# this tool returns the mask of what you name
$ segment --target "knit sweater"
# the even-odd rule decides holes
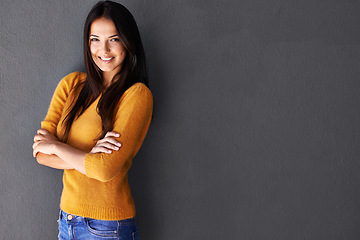
[[[86,175],[74,170],[64,170],[63,179],[63,188],[60,205],[61,209],[68,213],[85,217],[104,220],[120,220],[135,217],[135,208],[128,182],[128,171],[132,163],[132,160],[138,151],[145,137],[151,120],[153,104],[153,99],[150,91],[143,83],[135,83],[122,96],[117,106],[113,130],[119,133],[120,137],[116,138],[122,145],[120,150],[110,153],[89,153],[95,144],[102,131],[101,119],[96,110],[100,97],[96,99],[72,125],[68,137],[67,144],[87,152],[85,159]],[[60,139],[63,137],[65,128],[63,120],[69,111],[73,100],[77,98],[79,91],[74,89],[76,85],[86,79],[86,73],[74,72],[63,78],[58,85],[53,96],[48,112],[41,126]]]

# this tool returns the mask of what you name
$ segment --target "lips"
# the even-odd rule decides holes
[[[102,62],[107,63],[111,62],[114,58],[115,57],[99,57],[99,58]]]

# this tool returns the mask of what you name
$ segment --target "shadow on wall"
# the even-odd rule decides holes
[[[161,122],[165,121],[164,116],[165,107],[164,104],[168,99],[167,92],[164,85],[166,80],[162,66],[164,66],[161,58],[158,54],[154,54],[154,49],[160,49],[159,46],[151,46],[150,49],[145,49],[148,63],[150,88],[152,92],[154,101],[153,118],[145,140],[137,155],[133,160],[133,164],[129,173],[129,181],[136,208],[136,216],[138,221],[140,236],[150,239],[159,239],[160,237],[162,223],[161,218],[162,214],[159,213],[159,203],[164,202],[159,198],[163,198],[163,191],[159,190],[157,179],[161,179],[163,175],[160,171],[164,171],[164,167],[160,166],[163,161],[160,152],[156,150],[160,147],[154,145],[161,132]]]

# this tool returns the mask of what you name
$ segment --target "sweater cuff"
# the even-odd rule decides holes
[[[95,178],[96,176],[96,164],[93,164],[95,159],[96,159],[95,155],[97,154],[91,153],[87,153],[85,157],[85,166],[86,176],[90,177],[91,178]]]

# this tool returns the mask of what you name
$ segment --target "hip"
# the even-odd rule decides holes
[[[117,239],[128,240],[138,240],[139,236],[138,229],[135,217],[127,219],[115,221],[100,220],[69,214],[60,210],[58,222],[59,224],[59,233],[58,237],[62,240],[79,240],[102,239],[113,240]]]

